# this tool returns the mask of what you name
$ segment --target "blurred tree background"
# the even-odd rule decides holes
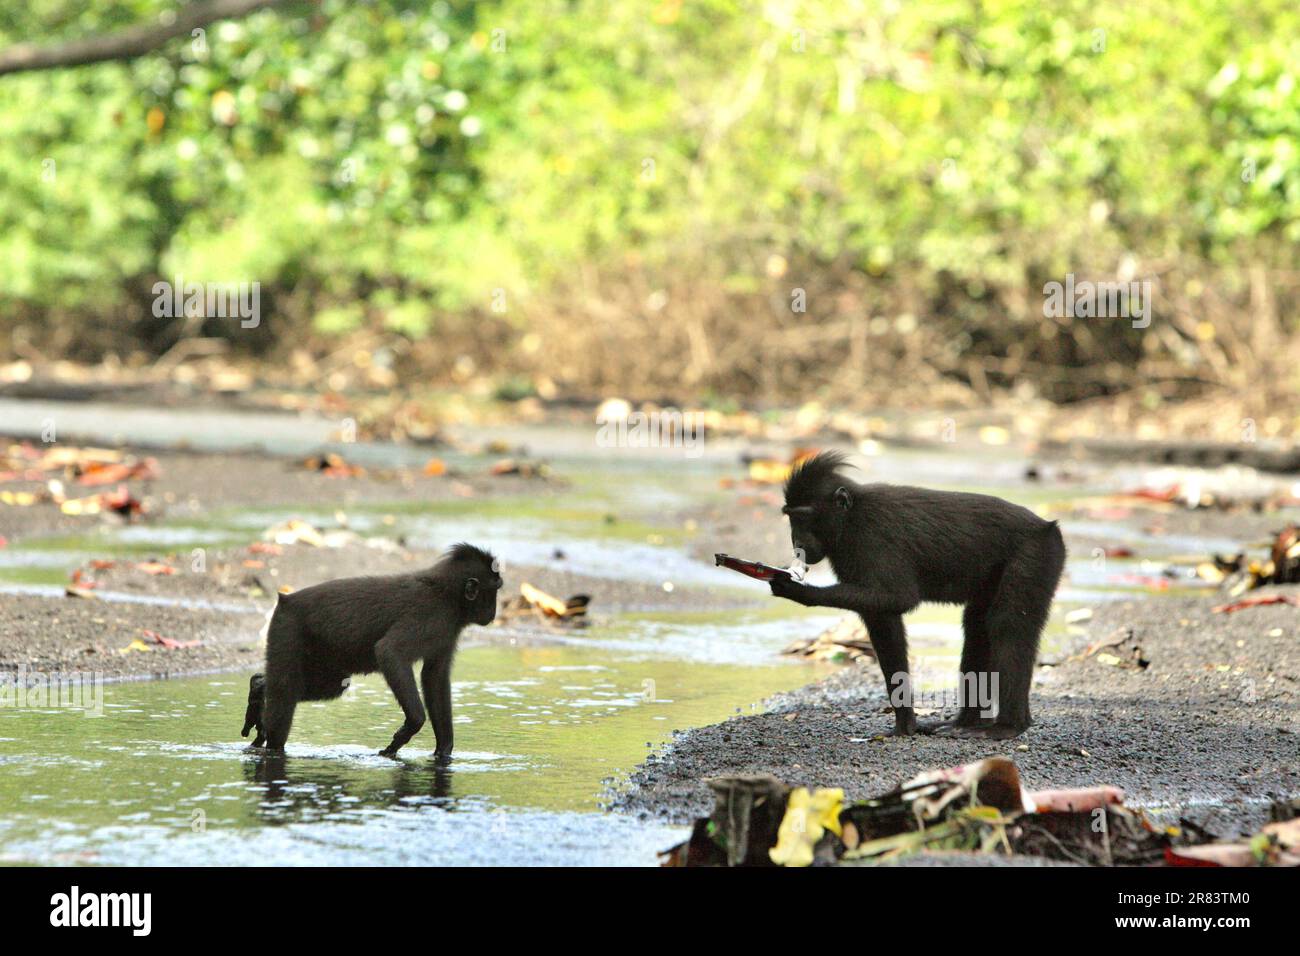
[[[399,382],[454,382],[489,375],[504,394],[669,396],[678,401],[980,402],[1007,393],[1064,402],[1130,392],[1155,402],[1231,388],[1281,402],[1300,385],[1300,9],[1290,0],[1151,0],[856,2],[852,0],[655,0],[646,4],[588,0],[325,0],[291,3],[215,24],[134,60],[0,76],[0,318],[14,353],[147,363],[189,335],[226,337],[234,354],[274,375],[290,357],[362,349],[389,356]],[[22,42],[57,43],[156,19],[172,0],[33,0],[0,8],[0,50]],[[1153,323],[1142,330],[1123,320],[1044,318],[1043,285],[1065,278],[1154,280]],[[260,327],[154,317],[152,284],[176,276],[200,282],[261,282]]]

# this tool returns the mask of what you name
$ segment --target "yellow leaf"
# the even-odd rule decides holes
[[[785,481],[789,477],[791,470],[791,465],[785,462],[766,459],[754,459],[749,464],[749,476],[751,480],[764,484],[778,484]]]
[[[563,617],[567,615],[568,609],[565,602],[524,581],[520,586],[521,594],[528,603],[556,616]]]
[[[792,791],[788,797],[786,813],[779,828],[777,845],[769,850],[769,857],[775,864],[787,866],[808,866],[812,863],[814,848],[827,830],[839,836],[842,832],[839,817],[843,802],[843,790],[838,788],[820,788],[812,795],[807,788],[800,787]]]
[[[98,514],[101,509],[102,500],[100,495],[94,495],[83,498],[65,500],[59,506],[63,513],[70,515],[85,515]]]

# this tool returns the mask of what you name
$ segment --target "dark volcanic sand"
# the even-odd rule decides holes
[[[1173,809],[1217,832],[1249,831],[1267,817],[1267,802],[1300,793],[1300,609],[1284,605],[1253,608],[1226,615],[1209,611],[1221,598],[1145,599],[1102,606],[1089,625],[1089,641],[1127,625],[1150,667],[1133,671],[1087,658],[1038,670],[1032,701],[1036,725],[1015,741],[980,743],[921,736],[899,739],[879,737],[892,726],[877,669],[850,666],[822,682],[774,699],[771,713],[733,718],[721,724],[688,731],[631,775],[631,787],[615,797],[615,808],[683,821],[708,812],[712,803],[703,779],[721,774],[769,772],[792,784],[843,787],[851,800],[882,792],[921,771],[999,755],[1012,756],[1029,788],[1068,787],[1107,783],[1123,787],[1130,803]],[[1300,587],[1255,592],[1300,594]]]
[[[180,676],[188,673],[256,666],[260,659],[258,636],[264,618],[255,608],[246,613],[122,603],[91,599],[4,595],[0,600],[0,677],[14,674],[24,665],[28,672],[53,673],[75,671],[100,674],[109,679]],[[169,649],[155,643],[146,630],[180,642],[201,641],[198,647]],[[124,650],[137,640],[142,641],[150,650]]]

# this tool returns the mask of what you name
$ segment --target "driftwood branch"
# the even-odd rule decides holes
[[[138,24],[106,35],[74,40],[54,45],[19,44],[0,51],[0,75],[29,71],[77,66],[98,62],[128,60],[156,50],[168,41],[218,20],[237,18],[284,2],[284,0],[199,0],[158,18],[156,22]]]

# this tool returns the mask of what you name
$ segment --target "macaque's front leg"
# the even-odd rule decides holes
[[[435,759],[441,763],[449,762],[453,748],[453,731],[450,678],[450,652],[442,658],[432,657],[425,660],[421,674],[424,698],[436,739]]]
[[[425,712],[420,700],[420,696],[411,663],[404,659],[394,645],[388,645],[389,638],[384,638],[376,646],[376,659],[389,686],[403,711],[405,719],[403,724],[395,734],[389,746],[379,753],[383,756],[395,757],[399,749],[407,743],[421,728],[425,721]]]

